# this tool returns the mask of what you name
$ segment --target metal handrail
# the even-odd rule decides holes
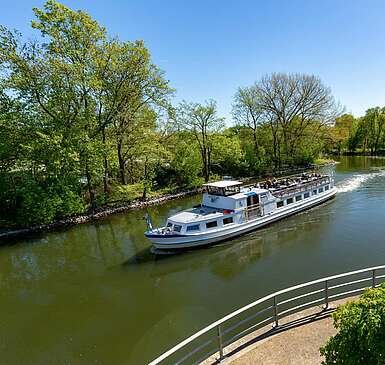
[[[303,192],[309,189],[309,187],[311,188],[320,186],[326,183],[330,183],[331,181],[330,177],[323,177],[318,179],[309,181],[303,184],[296,186],[288,187],[281,190],[277,190],[272,192],[273,195],[277,197],[281,197],[289,195],[296,193]]]
[[[198,344],[194,349],[187,353],[183,354],[179,360],[173,362],[173,364],[180,364],[189,359],[200,350],[217,340],[217,348],[206,353],[200,357],[201,361],[218,352],[220,361],[225,358],[225,346],[234,343],[235,340],[245,336],[245,335],[265,326],[272,322],[275,329],[279,327],[279,320],[285,317],[290,313],[295,313],[305,308],[310,308],[323,303],[326,310],[330,303],[336,300],[355,295],[370,287],[374,288],[379,285],[379,279],[385,279],[385,274],[379,275],[375,275],[381,270],[385,270],[385,265],[383,265],[349,272],[315,280],[294,286],[272,293],[245,306],[212,323],[181,342],[154,360],[149,363],[149,365],[155,365],[163,363],[178,351],[204,335],[215,329],[216,331],[214,335],[210,340],[202,339],[203,343]],[[271,311],[268,318],[263,318],[257,322],[253,322],[250,327],[243,329],[230,338],[226,340],[224,336],[243,324],[248,323],[262,314]],[[258,310],[257,312],[246,318],[239,318],[238,322],[225,329],[225,324],[230,320],[235,319],[247,311],[257,306],[267,302],[267,307]],[[361,283],[366,281],[370,281],[370,285],[343,292],[331,293],[337,289],[344,288],[349,285]],[[297,304],[292,307],[280,310],[281,306],[297,302],[301,299],[323,293],[321,298],[314,299],[307,302]],[[331,281],[348,279],[350,276],[369,273],[371,276],[349,281],[339,282],[331,286]],[[289,294],[308,287],[308,291],[279,301],[279,297]],[[312,288],[322,283],[323,288]]]

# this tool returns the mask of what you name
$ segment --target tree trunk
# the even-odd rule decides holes
[[[147,158],[146,158],[144,166],[144,185],[143,189],[142,200],[146,200],[147,194],[147,177],[148,179],[147,174]]]
[[[122,151],[122,141],[119,141],[117,145],[117,149],[119,168],[119,173],[121,184],[126,185],[127,183],[125,173],[125,164]]]
[[[203,169],[203,174],[205,181],[206,182],[210,181],[209,180],[208,161],[207,151],[206,147],[204,147],[201,153],[202,157]]]
[[[210,176],[211,170],[211,150],[209,146],[208,148],[207,155],[208,153],[207,160],[207,176],[208,180],[206,181],[208,181]]]
[[[284,149],[286,161],[285,160],[286,165],[289,161],[289,149],[288,144],[289,146],[287,132],[286,127],[282,129],[284,140]],[[291,161],[290,164],[291,166]]]
[[[107,202],[109,192],[108,189],[108,163],[106,151],[104,151],[104,171],[103,182],[104,188],[105,202]],[[104,147],[105,147],[106,139],[105,128],[103,128],[102,131],[102,139]]]
[[[92,186],[91,176],[88,168],[88,164],[86,164],[86,173],[87,185],[89,193],[90,199],[91,209],[94,210],[95,210],[96,206],[95,196],[93,191]]]
[[[258,144],[257,133],[256,129],[253,129],[253,134],[254,148],[255,156],[259,155],[258,154],[258,146],[259,148]]]

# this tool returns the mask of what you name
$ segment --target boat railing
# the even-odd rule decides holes
[[[320,311],[328,309],[328,314],[335,309],[328,307],[331,303],[341,299],[358,295],[368,288],[375,288],[385,281],[385,266],[377,266],[323,278],[297,285],[272,293],[241,308],[212,323],[181,342],[152,361],[149,365],[166,364],[198,364],[213,355],[213,362],[222,360],[235,351],[240,345],[237,341],[247,335],[257,337],[254,332],[258,330],[258,338],[278,330],[282,327],[282,319],[290,315],[312,307],[321,306]],[[214,358],[216,352],[218,358]]]
[[[271,191],[272,194],[277,197],[281,197],[304,192],[314,187],[314,188],[331,182],[329,177],[324,177],[319,179],[310,181],[303,183],[297,185],[292,187],[286,187],[281,190]]]
[[[260,204],[253,204],[255,205],[250,205],[245,208],[244,211],[245,220],[248,221],[257,217],[263,216],[262,215],[262,210]]]

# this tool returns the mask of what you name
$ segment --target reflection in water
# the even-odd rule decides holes
[[[200,328],[250,301],[279,289],[323,276],[383,263],[385,248],[382,242],[385,231],[383,221],[385,205],[385,159],[343,157],[334,169],[339,192],[336,198],[320,206],[275,223],[262,229],[212,247],[170,255],[154,255],[149,244],[144,237],[145,223],[142,219],[144,212],[140,210],[113,216],[96,223],[74,227],[65,231],[50,233],[0,249],[0,278],[2,322],[0,328],[0,348],[3,364],[18,364],[66,363],[77,364],[143,364]],[[148,208],[156,226],[163,224],[169,214],[196,204],[200,201],[200,195]]]

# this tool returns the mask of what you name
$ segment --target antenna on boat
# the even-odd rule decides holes
[[[152,221],[148,213],[147,212],[143,218],[145,219],[149,232],[150,231],[154,230],[153,229],[153,226]]]

